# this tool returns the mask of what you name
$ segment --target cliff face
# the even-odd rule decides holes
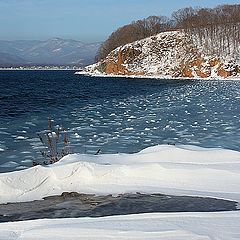
[[[239,55],[233,55],[206,53],[205,49],[197,44],[197,41],[190,40],[187,36],[180,32],[175,31],[173,32],[166,32],[138,41],[119,47],[111,52],[104,60],[86,68],[87,71],[96,74],[129,75],[154,76],[164,78],[187,78],[185,77],[194,78],[236,78],[240,77],[240,63]]]

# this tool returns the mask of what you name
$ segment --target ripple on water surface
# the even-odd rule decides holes
[[[69,129],[71,152],[94,153],[100,148],[102,153],[113,153],[122,152],[129,153],[136,152],[153,145],[170,143],[181,144],[193,144],[205,147],[221,147],[240,150],[239,140],[240,136],[240,81],[188,81],[131,79],[101,78],[92,78],[74,75],[73,72],[0,72],[0,89],[1,102],[0,121],[1,125],[0,132],[0,171],[14,170],[13,164],[8,165],[9,159],[24,166],[30,166],[32,160],[41,158],[40,151],[42,146],[35,133],[47,127],[47,119],[50,115],[54,118],[55,124],[62,124]]]

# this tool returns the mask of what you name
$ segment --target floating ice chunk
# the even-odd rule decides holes
[[[74,133],[75,138],[80,138],[80,135],[78,133]]]
[[[1,165],[0,166],[0,167],[5,168],[12,168],[18,166],[19,164],[13,161],[10,161],[5,163]]]
[[[14,139],[20,140],[24,140],[28,138],[23,136],[22,136],[18,136]]]
[[[23,134],[28,133],[24,130],[20,131],[16,131],[19,133],[25,133]]]
[[[35,126],[37,125],[32,122],[25,122],[26,125]]]
[[[129,131],[131,131],[135,129],[131,127],[127,127],[129,128],[125,128],[124,130]]]
[[[32,160],[28,159],[24,159],[26,160],[22,160],[21,163],[32,163]]]

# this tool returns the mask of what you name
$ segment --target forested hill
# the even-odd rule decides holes
[[[189,33],[198,34],[200,38],[206,37],[210,40],[217,36],[222,38],[219,43],[224,44],[224,41],[228,41],[230,32],[231,37],[235,39],[235,43],[239,45],[240,37],[239,25],[240,23],[240,4],[236,4],[234,5],[221,5],[214,8],[194,8],[190,7],[181,9],[172,13],[171,18],[164,16],[151,16],[145,19],[136,21],[122,27],[121,27],[111,34],[109,38],[101,45],[96,56],[97,61],[106,57],[111,51],[120,46],[163,32],[177,30],[187,31]],[[221,34],[218,33],[220,29]],[[227,28],[227,31],[223,30]]]
[[[134,75],[172,77],[219,78],[236,77],[240,76],[240,5],[223,5],[212,9],[206,8],[189,8],[181,9],[173,13],[171,18],[163,17],[152,17],[134,22],[119,29],[111,35],[107,41],[100,47],[97,57],[98,63],[87,68],[87,70],[93,73],[123,75]]]

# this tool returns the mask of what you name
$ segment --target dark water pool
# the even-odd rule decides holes
[[[150,195],[138,193],[134,194],[123,194],[115,196],[109,195],[105,196],[101,196],[73,193],[64,193],[60,196],[47,197],[43,200],[24,203],[16,203],[0,205],[0,222],[18,221],[48,218],[48,219],[59,218],[93,217],[99,217],[117,215],[160,212],[205,212],[228,211],[236,210],[237,203],[232,201],[210,198],[183,196],[177,196],[158,194],[152,194]]]

